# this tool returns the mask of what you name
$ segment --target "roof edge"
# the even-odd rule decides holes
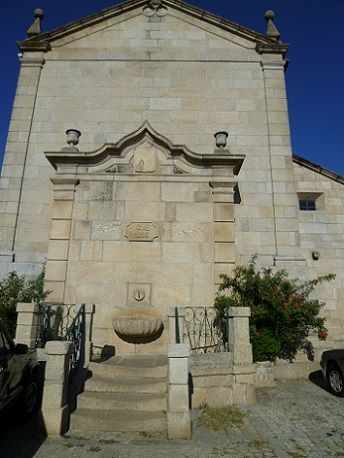
[[[58,39],[87,27],[98,23],[109,18],[126,12],[147,4],[149,0],[127,0],[127,1],[92,14],[81,19],[71,22],[47,32],[43,32],[38,35],[16,42],[21,51],[39,51],[48,51],[50,42]],[[272,38],[217,15],[179,0],[162,0],[164,5],[187,13],[196,18],[218,27],[226,31],[233,33],[238,36],[257,43],[257,53],[271,52],[284,55],[287,52],[289,45],[279,42]]]
[[[344,176],[338,174],[321,166],[301,157],[297,155],[293,154],[292,158],[294,162],[301,166],[303,166],[326,177],[339,183],[344,185]]]
[[[226,30],[233,32],[233,28],[235,28],[238,36],[245,38],[252,39],[257,42],[266,44],[271,46],[281,44],[275,40],[261,33],[255,31],[247,27],[241,25],[235,22],[210,12],[194,6],[180,0],[163,0],[163,2],[166,6],[171,5],[172,7],[181,11],[185,10],[191,15],[199,19],[204,20],[207,22]]]

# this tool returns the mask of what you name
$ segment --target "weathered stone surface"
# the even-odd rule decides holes
[[[344,305],[342,299],[344,290],[343,185],[341,179],[292,159],[284,76],[285,60],[281,53],[257,53],[254,34],[250,39],[208,21],[207,16],[197,17],[180,8],[168,7],[173,13],[149,19],[139,12],[135,8],[74,29],[54,41],[49,51],[24,51],[1,177],[0,275],[14,269],[27,274],[36,273],[48,259],[46,288],[52,289],[49,300],[71,302],[91,299],[97,303],[97,346],[111,341],[110,331],[113,311],[119,306],[129,306],[128,282],[152,284],[150,308],[212,304],[220,272],[230,273],[235,264],[246,264],[253,254],[258,253],[258,265],[284,267],[294,276],[304,279],[331,272],[337,273],[335,281],[316,292],[326,303],[324,310],[331,332],[342,335]],[[42,152],[60,149],[64,140],[63,132],[70,127],[81,129],[80,158],[100,150],[104,143],[124,142],[123,150],[84,165],[66,164],[51,183],[55,171]],[[221,130],[230,132],[228,147],[231,155],[247,154],[238,177],[232,175],[230,167],[189,164],[177,146],[171,155],[170,145],[183,145],[198,158],[216,154],[213,134]],[[127,225],[141,221],[156,224],[159,235],[148,243],[125,239]],[[298,210],[298,195],[321,193],[316,212],[303,212]],[[158,135],[151,135],[128,139],[146,120]],[[320,254],[318,260],[312,259],[314,250]]]
[[[168,356],[171,358],[188,358],[190,355],[190,348],[189,344],[170,344],[168,350]]]
[[[234,242],[235,240],[235,228],[233,223],[227,222],[215,222],[214,227],[214,238],[215,242]]]
[[[180,356],[172,358],[169,364],[169,384],[188,384],[188,361],[186,357],[178,357]],[[169,355],[171,355],[171,349],[169,349]]]
[[[69,220],[65,220],[61,219],[63,220],[52,220],[51,233],[51,239],[59,239],[68,240],[70,236],[70,222]]]
[[[69,241],[67,240],[52,240],[49,242],[48,255],[48,259],[53,261],[56,260],[67,260],[68,258]]]
[[[168,438],[172,440],[176,440],[180,439],[184,440],[191,439],[192,435],[191,416],[191,412],[167,412],[167,420]]]
[[[67,262],[65,261],[55,260],[57,261],[49,261],[47,265],[45,277],[47,281],[64,281],[65,279],[66,274]]]

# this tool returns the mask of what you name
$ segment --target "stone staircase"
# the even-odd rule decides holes
[[[159,434],[166,433],[167,385],[167,358],[162,356],[155,357],[131,356],[124,357],[116,356],[104,362],[93,362],[88,365],[92,375],[86,382],[84,392],[77,397],[77,408],[72,414],[70,431],[74,434],[89,434],[89,432],[113,433],[118,432],[122,433]]]

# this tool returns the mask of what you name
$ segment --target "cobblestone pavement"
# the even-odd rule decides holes
[[[344,399],[334,397],[325,390],[320,373],[314,373],[310,380],[281,381],[271,388],[259,389],[256,405],[241,409],[246,413],[245,423],[242,427],[231,428],[226,431],[214,432],[202,427],[197,426],[197,411],[194,420],[194,438],[190,441],[170,441],[143,435],[136,437],[123,436],[105,437],[88,435],[84,437],[67,436],[63,438],[45,439],[34,433],[32,425],[27,438],[21,436],[21,443],[12,435],[7,433],[7,442],[0,437],[0,458],[49,458],[84,457],[100,458],[173,457],[183,458],[228,457],[234,456],[238,458],[251,457],[292,457],[296,458],[309,457],[344,457]]]

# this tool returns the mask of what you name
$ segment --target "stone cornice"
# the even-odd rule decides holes
[[[280,54],[284,57],[286,54],[288,50],[289,46],[288,44],[280,43],[275,41],[271,43],[257,43],[256,47],[256,51],[260,54]]]
[[[289,61],[287,60],[274,61],[266,60],[267,61],[262,60],[261,63],[263,70],[283,70],[287,68]]]
[[[38,57],[31,57],[23,56],[19,58],[22,67],[43,67],[45,61],[44,57],[40,56],[42,57],[36,56]]]
[[[63,178],[59,177],[53,177],[52,179],[51,177],[51,182],[56,186],[67,186],[72,188],[79,184],[79,180],[78,178],[66,177]]]
[[[258,53],[267,52],[279,53],[284,55],[288,49],[288,45],[279,42],[263,34],[258,33],[250,29],[231,21],[178,0],[162,0],[162,6],[176,10],[229,32],[240,37],[257,44],[256,48]],[[149,2],[146,0],[128,0],[128,1],[101,11],[48,32],[41,33],[33,37],[26,40],[17,42],[19,49],[23,52],[29,50],[37,50],[50,51],[50,43],[61,38],[111,18],[139,8],[144,8]]]
[[[224,30],[232,33],[240,37],[248,40],[252,42],[264,43],[272,45],[277,42],[275,40],[270,38],[263,34],[261,34],[246,27],[240,25],[232,21],[196,7],[179,0],[164,0],[163,3],[166,7],[170,7],[191,15],[194,17],[209,23]]]
[[[17,45],[21,52],[30,51],[41,51],[46,52],[50,50],[51,48],[49,41],[39,39],[40,35],[37,37],[22,41],[17,41]]]

